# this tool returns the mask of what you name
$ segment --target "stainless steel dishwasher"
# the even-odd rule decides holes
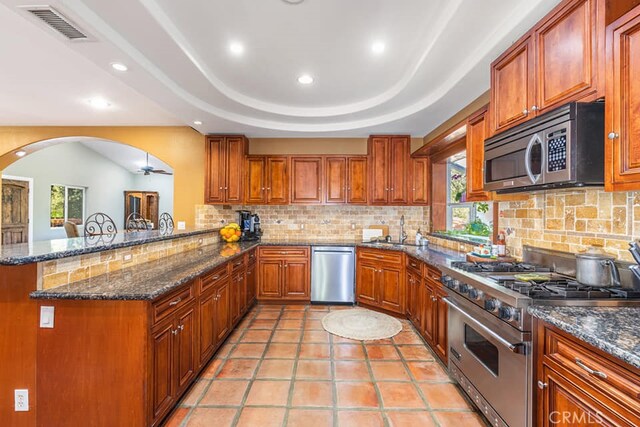
[[[351,247],[317,246],[312,246],[312,253],[311,276],[311,303],[326,303],[353,304],[355,301],[354,297],[355,277],[355,249]]]

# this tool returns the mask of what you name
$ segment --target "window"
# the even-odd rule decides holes
[[[85,204],[85,189],[81,187],[76,187],[60,185],[52,185],[50,196],[50,227],[55,228],[62,227],[65,221],[68,221],[80,225],[84,224]]]
[[[493,205],[485,202],[466,202],[467,183],[466,170],[466,151],[450,158],[447,163],[447,212],[446,233],[468,240],[480,243],[486,243],[490,242],[493,230]]]

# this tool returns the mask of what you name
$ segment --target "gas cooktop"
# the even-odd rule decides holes
[[[476,273],[495,272],[550,272],[549,268],[527,263],[494,262],[468,262],[461,261],[457,262],[452,262],[450,266],[468,272]]]

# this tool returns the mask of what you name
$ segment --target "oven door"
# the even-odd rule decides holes
[[[527,187],[543,183],[543,165],[545,157],[543,139],[544,134],[540,132],[521,135],[508,141],[497,141],[485,146],[485,190],[496,191],[514,188]]]
[[[449,364],[455,366],[469,381],[508,426],[530,426],[531,343],[529,335],[521,332],[478,307],[451,293],[445,300],[449,306]]]

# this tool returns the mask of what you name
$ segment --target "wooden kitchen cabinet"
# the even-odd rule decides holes
[[[289,160],[286,156],[274,157],[269,156],[266,160],[266,200],[267,204],[289,204]]]
[[[440,281],[441,272],[433,267],[429,266],[426,270],[423,289],[423,308],[422,331],[425,338],[438,357],[445,363],[447,363],[448,357],[448,306],[443,299],[447,297],[447,293]]]
[[[347,158],[347,204],[367,204],[369,199],[368,178],[369,176],[367,166],[368,168],[368,160],[366,156],[351,156]]]
[[[406,307],[407,317],[418,330],[420,329],[422,314],[422,294],[421,290],[422,284],[421,262],[418,261],[410,257],[407,257],[406,283],[407,291],[407,302]]]
[[[291,164],[291,204],[319,204],[323,202],[323,157],[292,156],[290,160]]]
[[[564,0],[517,42],[491,64],[491,134],[497,133],[572,101],[592,101],[604,96],[604,38],[605,0]]]
[[[410,175],[411,183],[411,193],[410,205],[422,205],[429,206],[429,186],[431,173],[430,164],[430,159],[427,157],[411,158],[411,171]]]
[[[376,205],[403,205],[408,203],[408,167],[410,151],[410,138],[406,136],[371,136],[368,142],[369,162],[369,169],[370,203]]]
[[[606,32],[606,50],[607,58],[606,81],[605,128],[606,133],[605,148],[605,190],[610,191],[631,191],[640,189],[640,116],[638,112],[640,108],[640,42],[640,5],[608,26]]]
[[[534,319],[534,360],[536,364],[536,373],[534,378],[537,393],[535,404],[536,425],[552,427],[557,425],[574,426],[609,425],[632,427],[640,425],[640,370],[627,364],[563,331],[538,319]],[[562,421],[561,414],[570,414],[570,418]]]
[[[391,262],[384,259],[390,254],[384,254],[388,251],[380,251],[369,249],[359,249],[357,257],[356,288],[357,303],[402,315],[406,315],[406,296],[405,273],[402,255],[401,253],[398,262]]]
[[[248,150],[248,140],[243,135],[222,135],[220,136],[208,136],[206,142],[205,189],[205,202],[213,204],[218,203],[239,203],[243,202],[245,157]]]
[[[266,204],[267,200],[266,185],[266,157],[262,156],[247,156],[245,164],[245,195],[244,199],[246,204]]]
[[[470,116],[467,122],[466,152],[467,158],[467,201],[487,201],[491,199],[490,193],[483,191],[484,183],[484,141],[488,135],[488,119],[487,115],[488,109],[488,105],[477,112]]]
[[[324,199],[324,203],[329,204],[343,204],[347,202],[347,167],[348,169],[347,157],[332,157],[325,157],[324,170],[325,190]]]
[[[310,301],[310,247],[305,247],[283,246],[284,247],[271,246],[258,248],[258,291],[257,300],[279,300]]]

